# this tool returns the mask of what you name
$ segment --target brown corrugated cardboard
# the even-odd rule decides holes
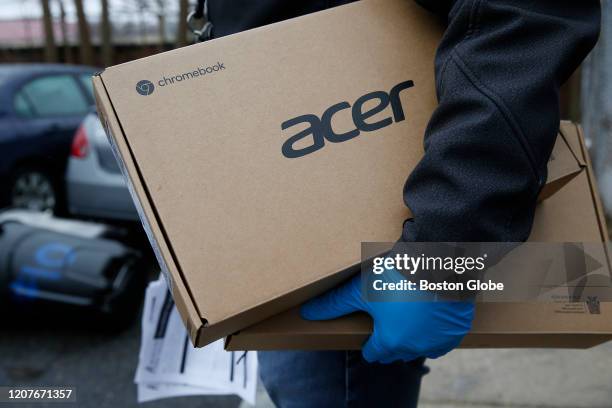
[[[460,346],[465,348],[482,347],[560,347],[579,348],[590,347],[612,339],[612,303],[601,302],[599,313],[590,313],[586,304],[548,303],[482,303],[477,305],[476,317],[471,331]],[[233,350],[296,349],[312,350],[337,349],[359,349],[371,332],[371,320],[365,314],[357,314],[326,322],[314,322],[302,320],[296,308],[246,329],[226,339],[226,348]],[[530,241],[557,242],[608,242],[603,214],[593,180],[592,169],[588,166],[559,191],[547,200],[539,204]],[[562,124],[561,132],[575,154],[578,163],[587,165],[588,157],[576,126],[567,122]]]
[[[400,237],[402,221],[410,215],[401,197],[404,180],[421,157],[424,128],[436,105],[433,60],[442,29],[430,15],[412,2],[397,0],[367,0],[105,69],[93,81],[99,111],[120,160],[142,219],[193,343],[200,346],[288,309],[342,281],[354,271],[360,260],[360,241],[392,241]],[[580,172],[581,164],[572,158],[571,148],[561,140],[556,149],[547,196]],[[293,122],[312,120],[311,133],[305,134],[306,124]],[[372,132],[372,123],[382,127]]]
[[[582,157],[582,152],[579,145],[578,146],[571,136],[574,132],[575,125],[570,122],[562,122],[560,128],[560,137],[558,137],[552,152],[548,165],[548,175],[546,184],[540,193],[539,199],[543,200],[551,196],[579,173],[582,169],[586,167],[586,163]],[[563,133],[568,133],[569,137],[565,137]]]

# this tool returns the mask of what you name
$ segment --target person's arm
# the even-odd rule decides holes
[[[600,14],[599,0],[574,1],[570,0],[455,0],[448,16],[449,24],[436,56],[436,81],[439,104],[431,119],[425,135],[425,155],[408,179],[403,198],[415,217],[404,225],[402,238],[406,241],[525,241],[530,233],[537,196],[546,179],[547,164],[559,127],[559,89],[592,48],[598,38]],[[441,4],[436,0],[418,0],[424,4]]]
[[[450,8],[449,25],[436,56],[436,84],[439,102],[425,133],[425,155],[406,182],[403,198],[415,217],[404,224],[402,240],[409,242],[523,241],[527,239],[532,225],[537,196],[546,179],[546,167],[559,127],[559,88],[585,57],[598,39],[600,10],[599,0],[443,0],[418,0],[434,9]],[[302,317],[313,320],[331,319],[360,310],[371,314],[375,329],[363,349],[364,358],[369,361],[387,362],[425,357],[439,357],[457,346],[470,328],[474,311],[473,302],[367,302],[361,297],[359,275],[346,284],[302,306]]]

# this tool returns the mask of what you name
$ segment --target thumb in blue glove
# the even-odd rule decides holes
[[[420,357],[438,358],[458,346],[464,336],[470,329],[474,314],[474,304],[470,301],[451,301],[433,300],[433,293],[430,300],[426,300],[404,301],[389,301],[367,302],[362,297],[360,276],[358,275],[346,283],[302,305],[301,312],[302,317],[308,320],[328,320],[359,311],[367,312],[372,318],[374,323],[373,333],[362,349],[363,358],[369,362],[390,363],[397,360],[410,361]],[[417,296],[423,296],[422,292]]]

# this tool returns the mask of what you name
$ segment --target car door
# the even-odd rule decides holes
[[[51,164],[55,168],[64,169],[68,157],[73,136],[82,119],[89,109],[91,102],[86,95],[74,76],[68,73],[40,75],[24,83],[15,94],[13,98],[13,105],[16,115],[16,142],[17,156],[24,160],[31,158],[40,158],[47,165]]]

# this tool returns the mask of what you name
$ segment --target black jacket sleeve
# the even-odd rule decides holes
[[[448,27],[435,58],[436,82],[439,104],[428,125],[425,136],[425,155],[405,184],[404,199],[414,218],[405,222],[402,237],[405,241],[523,241],[527,239],[532,225],[537,196],[546,179],[546,167],[559,127],[559,89],[595,44],[599,33],[600,5],[598,0],[457,0],[453,1],[419,0],[424,6],[439,11],[444,4],[448,13]]]

